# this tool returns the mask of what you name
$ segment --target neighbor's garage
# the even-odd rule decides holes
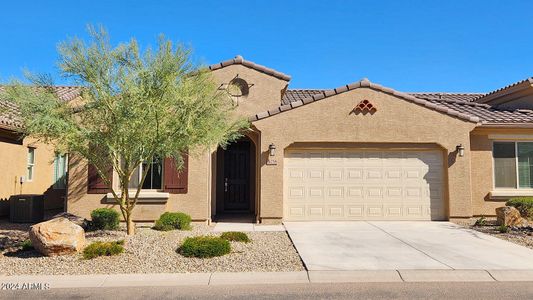
[[[419,151],[378,151],[350,149],[338,150],[309,150],[291,150],[286,152],[284,160],[284,220],[291,220],[443,220],[447,219],[444,192],[443,153],[437,150]]]

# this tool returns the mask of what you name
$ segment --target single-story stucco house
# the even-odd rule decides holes
[[[247,213],[254,216],[257,222],[268,224],[299,220],[444,220],[459,221],[482,215],[493,216],[497,207],[503,206],[506,200],[515,196],[533,196],[533,79],[527,79],[486,94],[470,93],[405,93],[371,82],[366,79],[329,90],[289,89],[290,76],[238,57],[209,67],[222,89],[227,89],[235,100],[238,113],[249,118],[252,125],[244,138],[224,149],[218,148],[202,155],[187,158],[185,169],[179,174],[174,171],[170,159],[151,171],[134,214],[137,221],[152,221],[165,211],[182,211],[191,215],[194,220],[208,222],[222,215],[236,213]],[[73,158],[70,162],[67,211],[87,218],[94,208],[113,206],[107,186],[102,185],[92,168]]]

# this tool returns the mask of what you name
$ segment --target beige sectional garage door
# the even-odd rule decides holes
[[[443,193],[443,161],[441,151],[366,151],[351,149],[349,150],[292,150],[287,152],[284,161],[284,210],[285,220],[446,220],[445,205]]]

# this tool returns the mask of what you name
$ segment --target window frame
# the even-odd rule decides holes
[[[35,176],[35,171],[36,149],[35,147],[28,146],[27,149],[27,159],[26,176],[26,180],[27,182],[31,182],[34,180]],[[32,161],[30,164],[30,153],[32,153]],[[31,173],[31,178],[30,179],[30,175]],[[31,172],[30,171],[31,168]]]
[[[68,172],[68,154],[64,154],[62,155],[58,153],[55,153],[54,159],[53,170],[53,181],[52,185],[53,189],[58,190],[66,189],[68,182],[67,184],[68,178],[67,180]],[[59,166],[58,165],[59,160],[63,159],[63,170],[58,170]],[[58,184],[58,183],[63,176],[63,182],[62,184]],[[64,174],[62,176],[56,178],[56,176],[60,173]]]
[[[493,185],[493,189],[498,190],[514,190],[533,191],[533,187],[525,188],[520,187],[519,169],[518,158],[518,143],[529,143],[533,144],[533,141],[527,140],[492,140],[492,149],[491,153],[492,157],[492,169]],[[515,178],[516,182],[515,187],[496,187],[496,175],[494,151],[494,147],[495,143],[513,143],[514,145],[515,172]]]
[[[141,188],[141,193],[146,192],[150,193],[151,192],[163,192],[164,190],[164,161],[162,160],[160,161],[161,169],[161,184],[160,188],[152,189],[145,189]],[[113,170],[113,178],[115,179],[112,181],[117,183],[112,185],[115,191],[120,192],[120,188],[118,185],[119,180],[118,179],[117,174],[115,170]],[[139,166],[140,170],[139,171],[139,183],[140,181],[140,177],[142,173],[142,162]],[[128,187],[128,191],[130,192],[134,192],[138,189],[136,188],[132,188]],[[147,176],[149,175],[148,173]]]

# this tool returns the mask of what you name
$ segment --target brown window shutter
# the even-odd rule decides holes
[[[87,193],[90,194],[102,194],[110,192],[110,188],[109,187],[99,175],[95,166],[89,163],[88,168],[88,189]],[[111,166],[106,175],[111,182],[112,182],[112,178],[113,170]]]
[[[181,170],[178,171],[176,167],[176,162],[174,158],[164,158],[164,191],[175,194],[186,194],[188,190],[188,154],[183,155],[184,164]]]

